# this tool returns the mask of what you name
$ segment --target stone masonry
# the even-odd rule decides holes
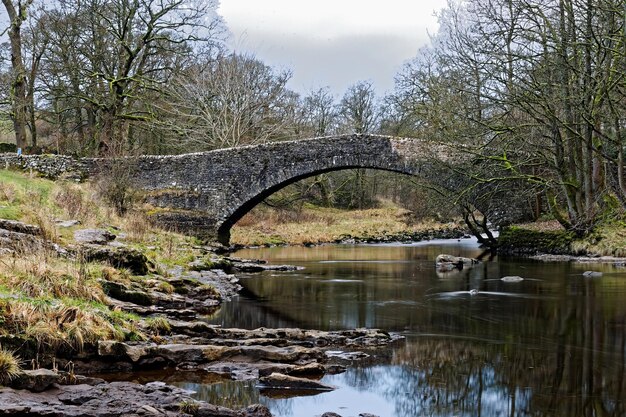
[[[172,156],[144,156],[126,159],[134,186],[146,192],[148,202],[164,210],[156,210],[153,214],[157,220],[183,232],[193,234],[208,240],[216,240],[225,245],[229,242],[230,228],[257,204],[281,188],[305,178],[331,171],[354,168],[373,168],[429,178],[437,175],[433,161],[444,162],[449,159],[449,149],[424,140],[371,135],[347,135],[343,136],[298,140]],[[85,159],[70,163],[63,157],[58,157],[59,161],[85,177],[106,166],[103,160]],[[26,166],[36,170],[35,163],[23,162],[36,157],[5,155],[0,157],[0,164]],[[56,176],[61,169],[53,166],[52,170]],[[54,165],[48,155],[46,166]]]

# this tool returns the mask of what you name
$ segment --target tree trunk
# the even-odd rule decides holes
[[[17,147],[23,149],[27,146],[27,137],[26,133],[27,121],[27,91],[26,72],[23,60],[22,51],[21,26],[25,18],[26,9],[32,0],[24,2],[24,4],[19,3],[17,11],[11,0],[2,0],[10,19],[10,27],[8,33],[11,50],[11,60],[13,75],[11,85],[12,115]]]

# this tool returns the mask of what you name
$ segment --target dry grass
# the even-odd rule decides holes
[[[107,299],[97,278],[103,277],[125,279],[123,272],[95,264],[82,264],[64,259],[42,252],[42,254],[19,257],[6,255],[0,258],[0,321],[2,325],[0,335],[9,334],[35,341],[40,350],[45,351],[66,347],[80,351],[86,343],[94,343],[99,340],[112,339],[120,340],[143,337],[138,328],[139,319],[119,312],[111,311],[105,303]]]
[[[0,385],[6,384],[12,380],[20,374],[21,370],[20,361],[18,356],[14,352],[7,350],[3,348],[0,348]]]
[[[31,298],[46,297],[62,298],[66,297],[101,302],[106,298],[94,274],[89,272],[88,268],[78,262],[72,262],[42,251],[41,253],[34,255],[27,255],[18,257],[6,256],[0,258],[0,285],[11,289],[22,296]]]
[[[564,230],[561,224],[556,220],[551,220],[547,221],[539,221],[532,223],[527,223],[516,225],[522,228],[529,230],[538,231],[562,231]]]
[[[100,340],[114,339],[119,340],[125,340],[125,333],[119,322],[114,320],[106,306],[95,304],[88,304],[69,299],[59,300],[31,299],[4,299],[0,305],[6,331],[14,334],[21,335],[36,342],[39,348],[43,350],[55,350],[61,347],[67,347],[80,351],[86,343],[95,343]]]
[[[246,245],[281,244],[285,243],[294,244],[321,243],[332,242],[349,237],[356,238],[381,237],[406,233],[450,227],[450,224],[443,224],[433,221],[425,221],[416,225],[408,225],[406,221],[408,211],[397,207],[389,205],[381,208],[362,210],[345,210],[307,206],[298,211],[294,210],[277,210],[264,207],[257,207],[238,222],[233,229],[231,235],[231,243]]]

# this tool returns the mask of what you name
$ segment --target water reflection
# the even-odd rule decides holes
[[[520,259],[496,259],[445,277],[437,276],[432,260],[440,253],[476,257],[480,251],[466,242],[455,244],[437,242],[426,245],[404,246],[328,246],[312,248],[280,248],[251,250],[238,254],[243,257],[261,257],[276,263],[293,263],[307,268],[297,272],[251,276],[243,280],[247,293],[225,306],[214,320],[227,326],[254,328],[264,326],[334,329],[366,326],[402,331],[407,335],[407,342],[394,352],[389,364],[350,369],[346,374],[325,377],[322,382],[341,387],[337,391],[308,398],[274,399],[257,397],[280,416],[314,416],[328,410],[349,416],[367,412],[383,416],[624,416],[626,343],[626,271],[612,266],[566,263],[546,263]],[[587,270],[604,272],[602,277],[582,277]],[[501,281],[506,276],[524,278],[517,282]],[[252,393],[241,396],[251,400]],[[210,389],[219,391],[221,384]]]

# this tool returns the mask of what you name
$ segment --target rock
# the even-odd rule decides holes
[[[357,351],[357,352],[332,351],[331,351],[326,351],[325,353],[328,358],[334,358],[351,361],[363,359],[371,356],[365,353]]]
[[[137,362],[142,358],[148,356],[150,349],[156,345],[151,344],[143,345],[130,345],[126,343],[110,340],[98,341],[98,355],[102,357],[111,357],[116,358],[119,360],[129,360],[132,362]]]
[[[4,219],[0,219],[0,228],[8,231],[35,236],[40,236],[42,235],[40,226],[32,225],[17,221]]]
[[[103,290],[108,296],[124,302],[129,302],[143,306],[149,306],[153,304],[153,298],[144,291],[136,290],[128,288],[127,286],[121,283],[110,281],[100,280]]]
[[[520,282],[524,280],[525,279],[519,276],[504,276],[506,277],[502,277],[500,280],[507,283],[515,283]]]
[[[240,411],[240,417],[273,417],[268,407],[260,404],[254,404]]]
[[[93,245],[82,245],[74,252],[80,252],[86,261],[92,261],[107,262],[117,268],[124,268],[129,269],[134,275],[146,275],[149,270],[149,262],[146,256],[141,252],[132,248],[122,247],[109,247]]]
[[[199,406],[198,410],[193,414],[197,417],[240,417],[239,413],[233,410],[218,406],[210,404],[204,404]]]
[[[368,413],[361,413],[360,412],[359,417],[379,417],[379,416]]]
[[[346,366],[337,364],[330,364],[325,366],[326,373],[333,375],[340,374],[346,372],[347,369]]]
[[[451,255],[445,254],[441,254],[436,257],[435,263],[438,270],[444,271],[448,271],[453,268],[462,269],[467,266],[471,267],[481,262],[476,259],[471,258],[459,257]]]
[[[317,375],[315,376],[323,375],[327,372],[324,366],[318,363],[312,363],[302,366],[297,366],[287,372],[288,375],[295,376],[306,376]]]
[[[79,225],[82,223],[78,220],[56,220],[55,223],[57,227],[64,228],[69,228],[78,225]]]
[[[23,252],[31,253],[39,251],[46,246],[44,240],[34,235],[9,230],[0,228],[0,248],[3,248],[6,253],[18,252],[22,253]]]
[[[10,387],[15,389],[28,390],[34,392],[41,392],[46,390],[54,384],[59,382],[60,376],[58,373],[47,369],[39,369],[35,370],[27,370],[23,371],[15,378],[10,382]]]
[[[135,413],[140,416],[167,416],[167,414],[165,411],[159,410],[149,405],[141,405],[143,406],[139,407]]]
[[[600,277],[604,274],[602,272],[594,271],[586,271],[581,274],[585,277],[595,278]]]
[[[291,376],[279,373],[273,373],[270,375],[259,379],[259,387],[263,389],[309,390],[324,391],[331,391],[336,388],[313,380]]]
[[[81,385],[56,386],[52,389],[42,393],[36,393],[8,388],[0,388],[0,415],[25,416],[103,417],[108,416],[164,416],[171,417],[187,415],[180,412],[180,403],[191,403],[199,405],[195,416],[230,417],[271,417],[266,407],[257,405],[240,410],[233,410],[222,407],[218,407],[192,399],[190,391],[171,386],[158,382],[144,385],[128,382],[114,382],[101,384],[95,386]]]
[[[92,244],[105,245],[116,238],[116,236],[108,231],[104,229],[81,229],[74,232],[74,240],[79,243]]]
[[[233,266],[234,269],[240,272],[244,272],[248,273],[251,272],[274,271],[292,271],[304,269],[305,268],[297,266],[289,265],[272,265],[253,263],[234,263]]]
[[[188,362],[193,363],[202,363],[206,361],[211,354],[218,358],[221,356],[216,353],[213,347],[202,345],[172,344],[167,345],[160,345],[150,350],[150,354],[161,356],[169,362],[175,364]],[[210,351],[211,353],[205,356],[205,351]]]
[[[342,417],[342,416],[336,413],[332,412],[325,412],[325,413],[320,416],[323,417]]]
[[[190,322],[174,320],[169,320],[172,332],[177,334],[196,335],[201,335],[205,337],[211,337],[216,334],[216,330],[219,326],[209,324],[205,322],[199,321],[194,321]]]

